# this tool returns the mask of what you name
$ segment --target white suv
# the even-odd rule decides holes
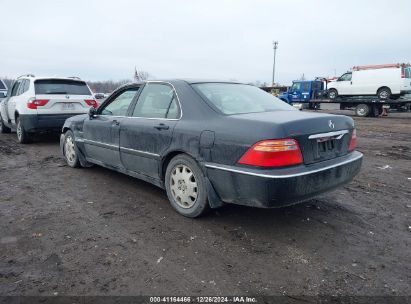
[[[0,133],[8,133],[12,130],[16,130],[18,139],[20,143],[28,143],[33,133],[44,131],[60,131],[66,119],[72,116],[89,112],[89,107],[97,107],[97,103],[92,94],[87,84],[83,81],[76,77],[63,78],[37,77],[33,75],[25,75],[18,78],[11,88],[9,96],[0,103]]]

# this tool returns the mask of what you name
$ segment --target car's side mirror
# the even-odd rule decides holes
[[[89,109],[89,118],[92,119],[97,115],[97,111],[96,108],[92,107]]]

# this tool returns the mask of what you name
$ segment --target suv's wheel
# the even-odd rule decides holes
[[[186,155],[178,155],[171,160],[166,169],[165,183],[168,199],[175,210],[179,213],[187,217],[195,218],[205,213],[209,208],[207,196],[206,180],[202,171],[194,159]]]
[[[370,107],[366,104],[360,104],[356,106],[355,111],[356,115],[361,117],[365,117],[369,115],[370,113]]]
[[[381,99],[389,99],[391,96],[391,90],[389,88],[385,87],[384,88],[380,88],[377,93],[378,98]]]
[[[11,131],[11,129],[6,126],[3,122],[3,120],[1,116],[1,113],[0,115],[0,133],[10,133]]]
[[[65,158],[68,165],[73,168],[80,167],[80,164],[78,156],[77,149],[73,132],[69,130],[65,133],[64,138],[64,146],[63,144],[64,154]]]
[[[28,132],[25,130],[23,125],[19,117],[17,117],[16,120],[16,128],[17,138],[20,143],[25,144],[30,142],[31,140],[31,139]]]
[[[338,97],[338,93],[336,89],[330,89],[328,92],[328,98],[331,99],[336,99]]]

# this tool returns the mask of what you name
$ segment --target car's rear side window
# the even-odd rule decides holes
[[[228,115],[233,114],[264,112],[280,110],[297,110],[291,106],[270,94],[254,86],[242,84],[224,83],[199,83],[191,85],[195,91],[207,101],[215,108],[223,113]]]
[[[35,92],[37,95],[44,94],[55,94],[76,95],[92,95],[88,87],[85,82],[81,81],[60,79],[42,79],[35,81]]]
[[[174,119],[178,119],[180,115],[180,111],[179,109],[177,100],[172,87],[168,85],[164,84],[156,84],[148,83],[144,88],[138,100],[135,108],[133,112],[133,117],[153,118]]]
[[[2,83],[4,82],[0,80],[0,90],[6,90],[6,87],[4,83]]]

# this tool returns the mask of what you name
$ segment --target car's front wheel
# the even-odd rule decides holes
[[[330,89],[328,92],[328,98],[331,99],[336,99],[338,97],[338,93],[337,90],[333,89]]]
[[[200,216],[209,210],[209,205],[207,197],[206,179],[201,169],[198,165],[196,161],[187,155],[181,154],[173,158],[167,166],[165,178],[165,185],[168,198],[171,204],[176,211],[184,216],[194,218]]]
[[[16,129],[17,137],[18,141],[22,144],[25,144],[31,142],[31,139],[29,134],[25,129],[23,124],[22,123],[20,118],[18,116],[16,119]]]
[[[73,132],[69,130],[65,133],[64,138],[64,147],[63,145],[64,152],[64,156],[68,165],[73,168],[80,167],[80,162],[78,156],[77,149]]]

